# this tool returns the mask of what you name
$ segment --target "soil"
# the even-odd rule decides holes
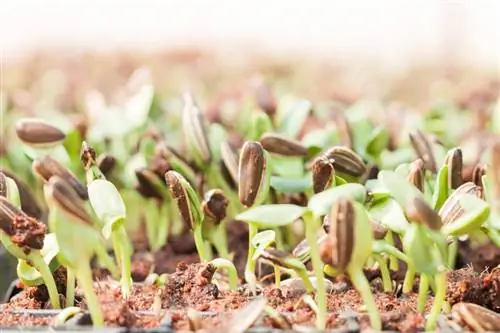
[[[165,315],[169,316],[174,329],[189,330],[193,325],[207,329],[215,328],[225,324],[238,310],[252,299],[245,284],[236,291],[227,291],[227,284],[223,276],[208,270],[205,265],[180,262],[163,287],[138,283],[134,284],[130,296],[126,301],[122,299],[119,285],[114,281],[105,278],[95,282],[95,288],[101,302],[107,325],[127,327],[154,327],[159,325]],[[500,312],[500,266],[490,272],[477,273],[470,268],[455,270],[449,274],[447,301],[452,305],[458,302],[472,302]],[[404,332],[423,331],[424,317],[416,311],[416,294],[398,295],[380,291],[380,279],[373,279],[372,288],[378,308],[382,316],[384,330],[394,330]],[[363,301],[345,278],[340,278],[335,281],[333,290],[328,296],[328,328],[346,327],[346,313],[353,312],[361,329],[369,327],[369,320],[363,309]],[[4,314],[0,319],[0,326],[6,327],[19,325],[28,326],[50,325],[52,316],[37,316],[8,312],[17,309],[42,309],[47,307],[48,297],[45,286],[26,288],[2,308]],[[285,287],[279,288],[270,285],[263,288],[262,293],[268,300],[268,304],[284,315],[288,322],[294,325],[314,325],[314,312],[306,305],[299,302],[302,293]],[[63,294],[65,273],[63,269],[56,272],[56,277],[59,287],[59,292]],[[188,310],[204,313],[203,319],[188,319]],[[268,318],[263,323],[269,326],[277,326],[277,322]],[[155,307],[154,303],[162,304],[160,313],[151,312]],[[427,311],[433,301],[430,295],[427,305]],[[85,309],[84,300],[76,303]]]

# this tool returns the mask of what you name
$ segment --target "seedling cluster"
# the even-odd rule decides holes
[[[16,132],[21,144],[15,153],[8,152],[6,165],[22,165],[19,169],[0,173],[0,240],[8,251],[19,260],[17,275],[25,286],[46,285],[52,308],[75,307],[75,285],[81,286],[94,326],[104,326],[104,317],[95,291],[91,264],[95,257],[121,285],[121,294],[126,300],[132,289],[131,260],[134,249],[130,233],[133,223],[144,221],[150,251],[154,252],[165,246],[171,237],[191,233],[200,259],[212,273],[218,270],[227,277],[229,289],[235,291],[245,282],[251,294],[258,295],[263,287],[257,269],[261,263],[273,267],[275,288],[301,284],[304,292],[303,302],[316,311],[316,328],[325,330],[327,323],[329,286],[334,278],[345,275],[360,294],[374,330],[382,330],[382,322],[365,269],[379,268],[384,292],[412,293],[418,277],[418,311],[424,312],[429,290],[434,294],[432,309],[426,315],[426,330],[435,330],[440,314],[452,311],[446,299],[448,273],[454,269],[459,241],[465,238],[476,240],[488,238],[500,248],[500,141],[493,140],[474,162],[472,175],[465,178],[465,153],[445,136],[440,142],[424,129],[447,115],[443,113],[414,126],[409,133],[395,133],[382,123],[374,122],[362,107],[334,114],[322,106],[316,108],[307,100],[274,100],[260,96],[243,107],[239,116],[231,122],[208,122],[192,94],[184,94],[182,111],[178,114],[164,112],[152,84],[146,84],[124,105],[124,112],[114,111],[89,119],[84,132],[64,118],[58,123],[33,118],[17,120]],[[237,220],[248,224],[248,248],[246,265],[242,277],[238,275],[229,246],[227,226]],[[64,296],[59,294],[52,272],[64,266],[67,276]],[[476,309],[469,304],[452,309],[471,325],[480,325],[469,315]],[[282,320],[276,310],[255,302],[252,314],[265,312],[277,321]],[[325,127],[301,133],[307,119],[312,117],[325,121]],[[405,281],[394,281],[391,274],[404,265]],[[38,181],[21,180],[28,168]],[[29,166],[19,164],[19,150],[29,161]],[[47,217],[41,214],[43,205],[47,208]]]

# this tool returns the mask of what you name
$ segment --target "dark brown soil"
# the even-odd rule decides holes
[[[111,326],[138,327],[154,327],[158,325],[164,313],[156,315],[143,315],[136,311],[152,311],[155,302],[161,305],[162,312],[167,308],[175,329],[188,329],[193,323],[188,320],[187,313],[189,308],[208,315],[196,323],[207,330],[227,323],[233,313],[251,300],[245,287],[233,292],[227,290],[225,281],[201,264],[189,264],[180,262],[174,273],[169,275],[166,285],[161,287],[139,284],[133,286],[130,297],[126,301],[121,298],[120,287],[117,283],[109,280],[96,282],[96,289],[104,311],[107,325]],[[470,269],[461,269],[450,273],[447,299],[451,305],[462,301],[476,303],[500,313],[500,267],[488,273],[479,274]],[[416,294],[403,295],[399,297],[392,293],[384,293],[379,290],[380,283],[376,279],[372,284],[372,288],[378,308],[382,315],[383,330],[395,330],[403,332],[423,331],[424,317],[416,311]],[[343,279],[338,279],[331,294],[328,295],[328,328],[345,327],[346,320],[341,313],[352,310],[357,313],[361,328],[367,328],[369,324],[368,316],[363,311],[363,302],[356,291]],[[0,317],[0,326],[37,326],[50,324],[51,318],[14,314],[7,312],[16,309],[40,309],[45,307],[48,297],[43,287],[27,288],[13,300],[5,306],[4,315]],[[296,325],[314,325],[314,312],[305,305],[298,302],[302,294],[287,288],[278,289],[267,285],[262,292],[268,298],[268,304],[287,317],[289,322]],[[433,299],[430,295],[427,306],[427,311]],[[265,323],[272,326],[273,322],[268,318]],[[85,303],[78,304],[84,308]]]
[[[484,244],[476,245],[472,245],[469,241],[465,241],[460,243],[459,250],[459,254],[457,262],[457,268],[462,268],[470,266],[474,269],[474,271],[479,273],[489,269],[491,269],[500,265],[500,249],[492,243],[488,242]]]

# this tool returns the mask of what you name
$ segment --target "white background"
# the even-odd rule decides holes
[[[500,67],[500,1],[492,0],[448,1],[414,0],[317,1],[313,0],[263,1],[196,1],[192,0],[176,1],[142,1],[48,0],[30,1],[0,0],[0,40],[5,58],[16,58],[39,46],[50,48],[63,46],[109,50],[117,47],[137,49],[166,48],[181,45],[242,45],[246,42],[257,42],[263,50],[306,52],[316,54],[329,54],[341,59],[363,57],[389,64],[418,59],[435,58],[471,62],[477,65]]]

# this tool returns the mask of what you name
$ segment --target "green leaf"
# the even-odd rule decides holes
[[[391,195],[402,207],[406,207],[406,206],[412,199],[416,197],[420,197],[425,200],[422,193],[408,181],[405,177],[398,174],[392,171],[383,170],[379,174],[379,178],[382,184],[390,191]]]
[[[55,259],[59,251],[59,248],[56,237],[54,233],[50,233],[45,235],[43,248],[40,250],[41,256],[42,254],[44,260],[49,266],[49,267],[53,273],[61,264]],[[27,261],[20,259],[17,266],[17,275],[24,285],[29,286],[36,286],[40,285],[44,283],[43,279],[40,273],[32,266],[27,263]]]
[[[288,178],[301,178],[304,174],[304,164],[302,158],[296,157],[291,157],[281,156],[273,154],[267,154],[268,161],[272,166],[272,171],[275,175]]]
[[[354,233],[355,231],[355,244],[349,265],[351,269],[355,268],[361,270],[365,265],[368,259],[372,254],[372,249],[374,240],[373,233],[367,231],[371,230],[371,224],[367,213],[365,207],[361,203],[357,202],[353,202],[355,211],[355,215],[356,219]]]
[[[126,216],[126,208],[122,198],[116,187],[109,181],[102,179],[97,179],[88,184],[88,194],[90,203],[97,217],[104,225],[102,229],[103,236],[107,239],[109,239],[113,230],[120,226],[124,223]]]
[[[287,193],[299,193],[308,191],[312,186],[312,180],[310,177],[298,178],[288,178],[276,176],[271,176],[271,182],[270,180],[271,187],[280,192]]]
[[[448,192],[449,188],[448,187],[448,165],[443,165],[439,170],[437,176],[432,199],[432,205],[435,210],[439,210],[442,206],[448,197],[449,193]]]
[[[315,129],[305,134],[301,141],[302,144],[309,149],[310,155],[314,155],[329,147],[333,146],[339,140],[336,128],[331,128],[327,128]]]
[[[403,235],[407,229],[409,224],[401,207],[394,199],[390,199],[375,205],[369,209],[369,214],[371,218],[379,222],[392,231],[398,234]]]
[[[456,220],[444,225],[441,229],[442,233],[446,235],[458,236],[467,234],[480,228],[488,220],[490,213],[490,209],[488,204],[474,195],[465,193],[458,198],[458,203],[465,212]]]
[[[252,246],[256,249],[252,258],[252,260],[257,260],[264,251],[275,242],[276,238],[276,234],[274,230],[266,230],[260,232],[255,235],[251,241]]]
[[[394,151],[385,150],[381,153],[380,158],[381,165],[380,166],[381,169],[390,169],[390,170],[394,169],[399,165],[403,163],[407,163],[411,162],[414,158],[414,150],[411,148],[401,148]]]
[[[352,199],[361,203],[365,203],[367,196],[366,189],[363,185],[355,183],[349,183],[332,188],[314,195],[309,201],[308,206],[314,213],[317,216],[327,215],[333,204],[342,198],[347,198]]]
[[[123,124],[125,120],[125,127],[132,129],[134,129],[145,125],[148,119],[149,113],[152,106],[155,94],[154,88],[151,84],[146,84],[141,87],[138,92],[133,95],[127,102],[125,109],[125,119],[122,119],[121,123]]]
[[[291,224],[302,216],[306,212],[307,208],[291,204],[281,204],[277,205],[263,205],[251,208],[243,213],[238,214],[235,218],[237,220],[249,223],[253,223],[262,229],[274,228]]]
[[[368,141],[365,149],[368,154],[372,156],[377,158],[387,147],[389,142],[390,136],[388,130],[382,126],[377,126],[371,134],[371,138]]]
[[[248,135],[247,136],[247,140],[258,141],[264,133],[273,132],[273,125],[271,120],[269,116],[264,112],[259,110],[252,113],[251,116],[251,122]],[[218,141],[219,143],[222,141]]]
[[[403,245],[404,251],[413,262],[416,270],[420,273],[427,274],[431,276],[435,275],[438,271],[438,268],[434,261],[434,258],[431,252],[434,248],[431,240],[427,236],[423,226],[418,224],[411,224],[403,236]]]
[[[370,204],[373,205],[383,202],[389,198],[391,198],[391,195],[388,189],[384,187],[380,180],[378,179],[370,179],[365,183],[365,187],[366,187],[370,194]]]
[[[310,101],[304,99],[294,102],[292,106],[286,109],[281,120],[279,131],[282,133],[287,135],[292,138],[296,138],[300,132],[306,120],[312,109],[312,105]]]

